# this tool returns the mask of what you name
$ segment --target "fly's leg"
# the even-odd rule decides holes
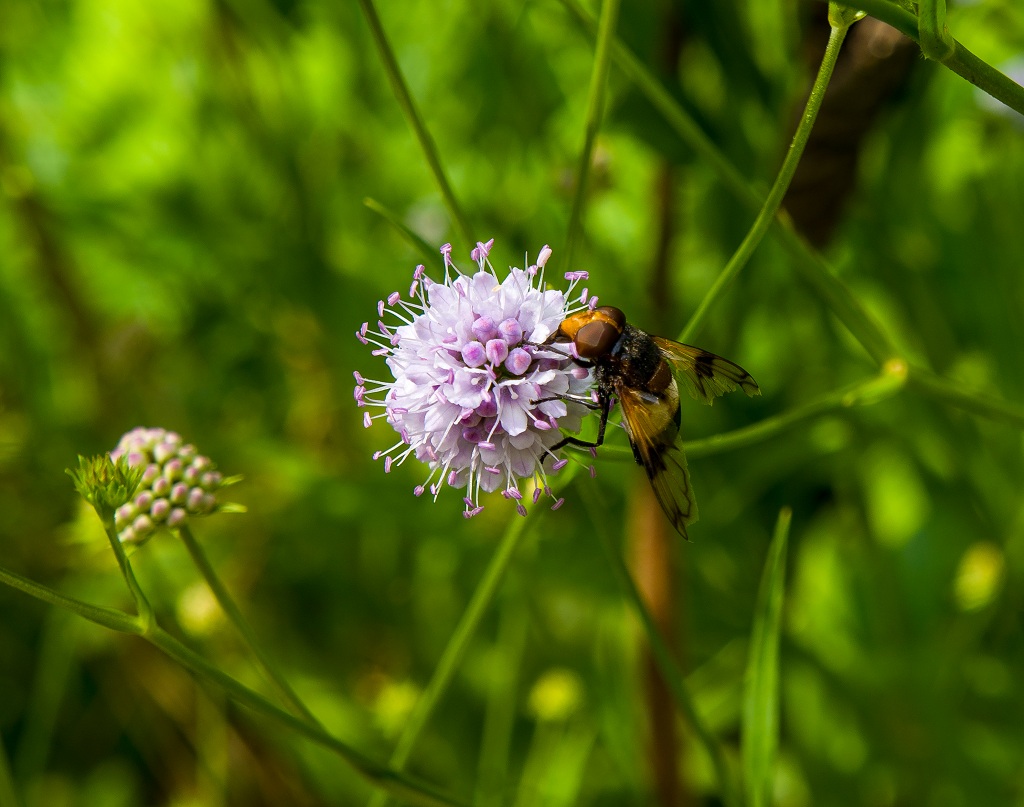
[[[569,445],[584,448],[595,448],[600,447],[604,443],[610,408],[611,397],[606,395],[601,397],[599,404],[600,410],[600,419],[598,435],[594,442],[584,440],[571,436],[566,436],[559,442],[551,447],[550,451],[555,451],[565,446]]]
[[[570,359],[579,366],[590,369],[595,366],[593,361],[580,358],[578,355],[574,355],[567,350],[564,350],[554,344],[539,343],[533,342],[524,342],[524,346],[532,346],[553,352]]]
[[[532,404],[538,404],[551,401],[567,401],[577,403],[586,407],[592,410],[596,410],[601,409],[601,404],[588,397],[567,394],[565,395],[550,396],[532,401]]]

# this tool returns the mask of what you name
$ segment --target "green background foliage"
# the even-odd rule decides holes
[[[406,289],[420,254],[363,200],[373,198],[434,247],[450,239],[463,266],[469,257],[388,81],[359,5],[318,0],[187,0],[159,5],[112,0],[7,0],[0,8],[0,565],[92,603],[131,607],[100,525],[62,472],[81,454],[103,453],[136,424],[174,429],[244,482],[229,491],[250,512],[201,521],[195,532],[269,651],[327,730],[373,759],[386,759],[514,513],[498,496],[468,522],[450,489],[434,504],[411,493],[427,474],[413,461],[386,475],[369,457],[395,440],[383,422],[366,431],[352,399],[352,370],[380,379],[387,371],[352,334],[390,291]],[[779,750],[771,796],[777,805],[1018,804],[1024,799],[1024,633],[1024,458],[1020,427],[969,414],[911,384],[872,405],[836,408],[733,451],[694,451],[690,464],[702,519],[672,552],[680,658],[695,705],[737,768],[749,639],[770,539],[781,507],[792,508],[780,646]],[[650,330],[678,334],[755,218],[613,64],[572,267],[562,263],[594,54],[594,40],[558,2],[380,4],[382,24],[476,239],[495,237],[494,266],[517,265],[549,242],[554,272],[588,269],[591,290]],[[504,583],[411,756],[409,770],[465,803],[643,805],[654,799],[641,667],[643,640],[596,533],[623,534],[630,497],[642,482],[632,464],[612,456],[558,489],[567,504],[528,529]],[[953,381],[957,388],[1019,402],[1024,396],[1024,274],[1020,273],[1024,174],[1024,121],[939,65],[918,57],[863,139],[844,214],[825,254],[835,272],[894,341],[899,357]],[[0,732],[22,805],[363,804],[372,791],[336,757],[202,686],[152,647],[0,588]],[[623,5],[616,30],[755,189],[772,183],[821,54],[822,4],[735,2]],[[796,271],[780,241],[770,236],[710,313],[694,342],[743,364],[760,382],[763,398],[724,397],[712,409],[684,400],[685,435],[695,440],[760,422],[872,377],[879,369]],[[268,691],[177,542],[163,534],[131,558],[163,625],[244,683]],[[983,59],[1000,66],[1024,48],[1024,11],[1012,0],[986,0],[954,10],[949,30]],[[714,770],[686,721],[676,760],[687,790],[716,804]],[[678,56],[665,70],[666,19],[682,19]],[[669,281],[652,281],[667,215]],[[667,171],[674,205],[658,193]]]

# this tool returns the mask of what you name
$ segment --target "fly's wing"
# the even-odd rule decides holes
[[[676,372],[676,375],[685,381],[691,395],[695,398],[708,404],[712,404],[715,397],[738,388],[742,389],[748,396],[760,395],[760,389],[752,377],[744,370],[733,362],[699,348],[676,342],[662,337],[652,336],[653,341]]]
[[[698,513],[690,482],[679,430],[679,413],[678,390],[674,382],[663,394],[657,395],[618,383],[615,389],[622,409],[623,419],[637,462],[644,467],[659,503],[676,530],[688,541],[686,525],[697,521]]]

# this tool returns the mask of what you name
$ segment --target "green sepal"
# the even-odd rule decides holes
[[[114,462],[107,453],[89,458],[79,455],[78,469],[66,469],[66,473],[71,477],[77,490],[96,511],[103,521],[113,523],[114,512],[119,507],[127,503],[135,493],[141,481],[144,470],[140,467],[132,467],[128,465],[127,457],[123,456]]]

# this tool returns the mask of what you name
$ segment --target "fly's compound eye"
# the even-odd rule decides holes
[[[621,331],[611,323],[603,321],[592,321],[579,329],[574,340],[578,355],[584,359],[595,359],[610,353],[621,335]]]

